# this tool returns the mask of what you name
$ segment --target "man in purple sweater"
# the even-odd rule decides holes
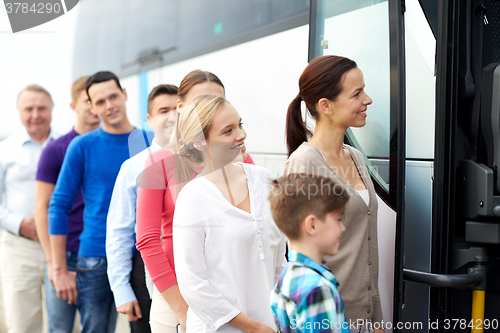
[[[76,113],[77,118],[75,126],[70,132],[56,140],[50,142],[43,151],[39,162],[36,177],[36,199],[35,220],[37,233],[48,263],[45,281],[46,303],[47,307],[49,332],[72,332],[76,310],[76,296],[67,293],[66,287],[54,289],[54,280],[58,279],[59,285],[67,286],[71,290],[76,290],[76,262],[79,245],[79,237],[83,227],[83,216],[84,204],[80,190],[68,215],[69,229],[66,246],[67,252],[67,270],[62,273],[57,274],[53,271],[52,262],[52,255],[49,238],[48,219],[48,210],[50,199],[54,190],[68,145],[77,136],[98,128],[100,120],[97,116],[91,113],[85,88],[85,84],[89,76],[78,78],[73,84],[71,90],[72,101],[70,106]]]

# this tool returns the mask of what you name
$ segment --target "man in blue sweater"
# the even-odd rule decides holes
[[[137,180],[144,168],[146,159],[152,158],[152,153],[164,147],[169,143],[171,134],[177,118],[176,104],[178,99],[178,87],[171,85],[161,84],[153,88],[148,98],[148,110],[147,119],[150,125],[154,130],[154,138],[151,142],[151,146],[124,162],[118,174],[111,199],[107,220],[106,252],[108,263],[108,276],[118,312],[127,314],[134,333],[151,333],[150,320],[151,297],[146,286],[144,264],[141,255],[136,249],[136,224]],[[133,139],[132,134],[129,139]]]
[[[49,230],[55,272],[67,272],[66,253],[66,242],[68,230],[68,213],[81,186],[85,205],[84,218],[84,229],[80,237],[80,245],[77,262],[76,287],[62,279],[56,287],[57,290],[63,290],[71,298],[76,297],[78,309],[81,315],[82,332],[114,332],[116,321],[116,313],[113,302],[113,297],[107,277],[107,266],[105,246],[106,232],[106,219],[114,184],[122,163],[129,158],[128,137],[133,128],[127,117],[125,102],[127,98],[126,90],[122,88],[116,75],[110,72],[98,72],[89,78],[85,86],[92,112],[100,118],[103,127],[74,139],[69,146],[53,194],[49,209]]]

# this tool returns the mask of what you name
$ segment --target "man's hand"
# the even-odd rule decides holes
[[[385,333],[385,330],[383,329],[374,329],[374,332],[372,333]]]
[[[68,304],[77,304],[77,293],[78,295],[76,284],[76,272],[66,271],[68,270],[62,271],[58,271],[56,270],[53,277],[54,281],[54,286],[57,293],[57,297],[61,298],[68,301]]]
[[[138,320],[142,318],[142,313],[140,309],[139,304],[137,300],[136,300],[129,302],[120,306],[117,308],[117,312],[124,314],[127,314],[129,322],[133,322]]]
[[[38,242],[39,241],[36,230],[35,221],[33,216],[27,216],[22,222],[20,226],[19,233],[19,234],[23,236],[31,239]]]

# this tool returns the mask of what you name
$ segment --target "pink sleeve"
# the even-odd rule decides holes
[[[140,251],[146,267],[155,285],[160,292],[176,284],[177,283],[174,266],[174,262],[170,263],[167,256],[162,247],[161,239],[162,231],[162,223],[168,223],[162,220],[165,199],[165,195],[170,196],[169,192],[166,185],[166,179],[161,169],[162,163],[155,163],[155,165],[146,168],[140,178],[138,189],[136,218],[137,224],[137,249]],[[173,205],[172,200],[168,202]]]
[[[250,155],[251,154],[247,153],[247,157],[244,161],[243,159],[243,163],[255,165],[254,161]]]

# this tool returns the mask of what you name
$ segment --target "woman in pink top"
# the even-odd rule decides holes
[[[156,288],[153,297],[150,318],[152,333],[160,332],[175,333],[178,323],[185,330],[186,315],[188,306],[180,294],[175,273],[172,244],[172,224],[176,195],[178,191],[175,170],[175,157],[169,149],[161,149],[151,155],[150,159],[146,162],[145,169],[139,180],[137,206],[137,248],[141,253],[146,267]],[[223,84],[215,74],[199,70],[195,70],[185,76],[179,87],[177,106],[179,110],[189,101],[199,95],[206,94],[224,96],[225,92]],[[244,162],[254,164],[250,156],[243,151]],[[191,177],[196,175],[194,165]]]

